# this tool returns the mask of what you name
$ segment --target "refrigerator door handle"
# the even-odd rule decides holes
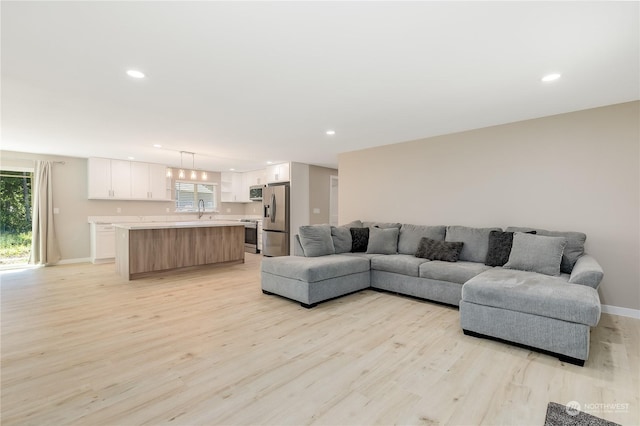
[[[271,196],[271,210],[270,214],[271,218],[271,222],[273,223],[275,222],[276,214],[276,200],[275,193],[272,193]]]

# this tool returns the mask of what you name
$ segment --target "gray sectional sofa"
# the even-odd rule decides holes
[[[588,357],[590,328],[598,324],[601,310],[597,289],[603,276],[602,268],[592,256],[584,253],[585,234],[576,232],[557,232],[528,228],[473,228],[461,226],[426,226],[406,224],[355,221],[340,227],[325,225],[301,227],[294,249],[294,256],[263,258],[261,269],[262,290],[266,294],[275,294],[300,302],[304,307],[311,308],[324,301],[369,288],[406,295],[459,307],[461,326],[465,334],[499,340],[553,354],[562,360],[582,366]]]

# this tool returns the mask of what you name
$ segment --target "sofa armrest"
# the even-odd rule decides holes
[[[570,276],[569,282],[588,286],[597,289],[603,277],[603,269],[593,256],[585,254],[578,258]]]
[[[305,257],[304,251],[301,244],[298,234],[295,234],[294,239],[293,256],[298,256]]]

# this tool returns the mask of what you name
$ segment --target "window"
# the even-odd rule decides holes
[[[175,181],[175,189],[176,211],[179,212],[194,212],[198,210],[198,203],[201,198],[204,202],[206,212],[218,212],[217,191],[217,185],[193,182]]]

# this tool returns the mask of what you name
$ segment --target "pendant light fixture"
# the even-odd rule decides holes
[[[191,152],[192,158],[192,168],[191,172],[190,177],[192,180],[196,180],[197,178],[197,173],[195,169],[195,153]]]
[[[183,157],[184,151],[180,151],[181,159],[181,167],[179,171],[178,177],[181,179],[184,179],[185,177],[185,172],[183,166]]]

